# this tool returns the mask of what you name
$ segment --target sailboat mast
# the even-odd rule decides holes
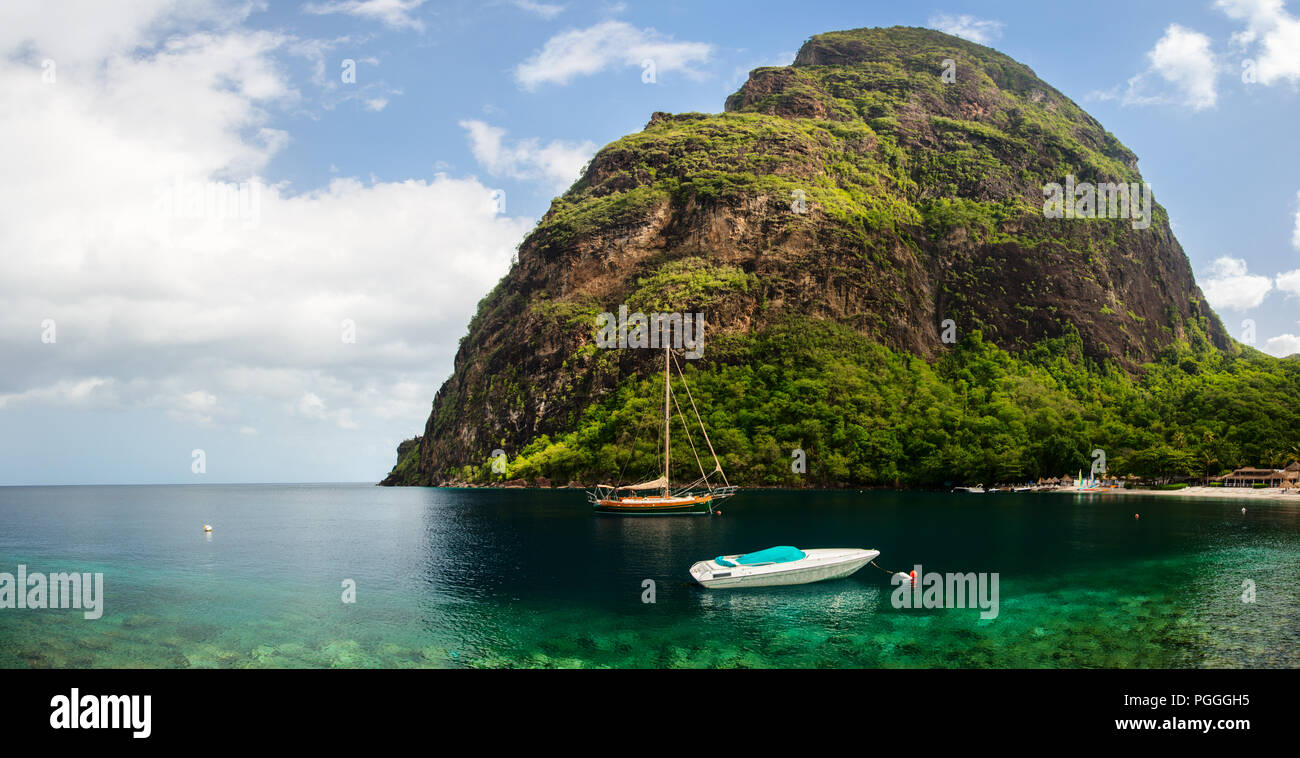
[[[670,488],[669,472],[670,458],[670,428],[669,424],[670,418],[669,406],[670,396],[670,375],[669,371],[670,351],[669,345],[665,345],[665,412],[664,435],[665,469],[664,473],[665,483],[665,495],[667,495]]]

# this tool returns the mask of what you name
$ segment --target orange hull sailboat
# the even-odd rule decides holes
[[[595,512],[609,514],[640,515],[713,515],[715,502],[733,495],[737,488],[729,484],[707,434],[681,370],[677,366],[677,372],[685,389],[702,435],[715,464],[713,472],[705,472],[680,406],[676,402],[671,386],[671,370],[676,364],[669,347],[665,346],[664,452],[663,473],[658,478],[630,485],[599,484],[588,495]],[[670,482],[670,429],[671,411],[675,406],[700,471],[700,479],[675,489]],[[710,480],[715,476],[721,479],[721,486]]]

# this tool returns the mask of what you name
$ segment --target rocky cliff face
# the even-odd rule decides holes
[[[481,464],[494,449],[517,450],[537,437],[571,429],[585,408],[614,392],[625,379],[651,371],[652,351],[595,349],[595,315],[627,304],[631,310],[705,312],[710,340],[756,334],[793,315],[810,325],[835,321],[884,346],[932,360],[949,348],[942,338],[945,319],[1014,353],[1044,339],[1077,331],[1086,357],[1134,372],[1168,346],[1196,334],[1223,350],[1231,343],[1204,300],[1162,208],[1154,204],[1148,229],[1126,218],[1046,218],[1043,187],[1052,183],[1141,183],[1136,157],[1097,122],[1027,68],[995,50],[927,29],[892,28],[829,33],[807,41],[792,66],[757,69],[719,115],[654,113],[644,130],[605,146],[519,248],[518,263],[483,301],[457,354],[454,374],[437,393],[422,438],[408,444],[385,484],[438,484],[456,467]],[[729,357],[706,348],[702,365]]]

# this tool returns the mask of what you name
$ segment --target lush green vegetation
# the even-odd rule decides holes
[[[1216,474],[1243,464],[1281,465],[1300,454],[1300,360],[1278,360],[1246,348],[1240,356],[1227,356],[1202,344],[1172,348],[1136,380],[1118,369],[1086,361],[1077,335],[1044,342],[1013,355],[971,333],[936,364],[890,350],[832,323],[793,320],[756,336],[717,340],[710,345],[707,365],[684,369],[730,480],[746,485],[831,486],[884,485],[921,486],[960,482],[1014,482],[1089,470],[1095,447],[1106,451],[1109,472],[1158,479]],[[660,459],[662,376],[629,380],[605,403],[590,407],[572,433],[536,439],[511,460],[506,474],[492,474],[487,464],[459,472],[470,481],[546,476],[554,481],[626,481],[653,474]],[[699,474],[680,421],[674,418],[674,477],[689,479]],[[807,453],[807,475],[791,471],[793,449]]]
[[[698,257],[690,257],[669,262],[649,276],[644,277],[637,282],[635,291],[627,298],[629,308],[650,312],[674,310],[679,311],[707,306],[715,297],[730,292],[747,292],[754,284],[755,277],[734,266],[720,265]]]

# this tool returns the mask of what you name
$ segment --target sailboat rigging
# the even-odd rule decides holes
[[[663,474],[655,479],[628,485],[598,484],[588,495],[595,512],[635,515],[667,515],[678,514],[713,515],[715,502],[735,494],[737,487],[729,484],[682,372],[672,355],[670,346],[665,345],[664,441]],[[684,432],[700,471],[700,479],[674,489],[671,483],[671,414],[674,407],[681,419]],[[672,368],[676,368],[705,442],[715,464],[713,471],[706,473],[690,433],[685,415],[672,390]],[[712,479],[719,476],[723,483],[719,486]]]

